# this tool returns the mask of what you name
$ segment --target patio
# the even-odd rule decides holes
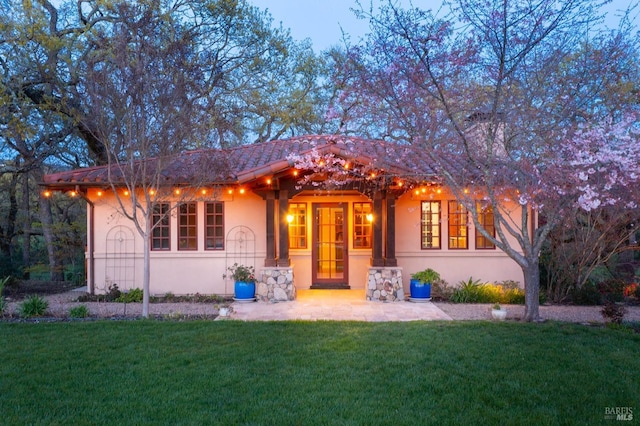
[[[287,302],[275,303],[262,302],[250,303],[233,303],[232,319],[248,321],[283,320],[300,320],[375,321],[451,320],[452,318],[432,303],[390,302],[374,302],[365,300],[365,290],[298,290],[296,300]]]

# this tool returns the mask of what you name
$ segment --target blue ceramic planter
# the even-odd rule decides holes
[[[410,297],[413,299],[429,299],[431,296],[431,283],[423,283],[419,280],[415,279],[410,279]]]
[[[236,281],[234,286],[235,296],[236,299],[255,299],[255,283],[251,283]]]

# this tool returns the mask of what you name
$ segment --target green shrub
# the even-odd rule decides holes
[[[90,315],[89,314],[88,308],[84,305],[77,305],[79,306],[72,307],[69,312],[69,316],[72,318],[86,318]]]
[[[502,303],[509,304],[525,304],[525,295],[524,290],[518,288],[514,289],[510,288],[505,290],[502,299]]]
[[[595,283],[588,281],[578,289],[575,289],[572,293],[572,300],[575,304],[580,305],[598,305],[602,304],[603,299],[602,294]]]
[[[39,317],[45,314],[48,307],[48,302],[43,298],[39,296],[35,295],[29,297],[22,302],[19,307],[19,312],[20,316],[24,318]]]
[[[610,322],[616,324],[622,324],[625,315],[627,311],[625,306],[610,301],[606,301],[601,311],[602,314],[606,322]]]
[[[2,293],[4,289],[5,285],[11,278],[11,276],[8,276],[3,279],[0,280],[0,314],[1,316],[6,308],[6,301]]]
[[[134,288],[126,292],[122,292],[119,297],[115,299],[116,302],[125,303],[141,303],[143,299],[143,293],[142,289]]]
[[[525,294],[516,281],[508,281],[499,284],[487,283],[481,283],[480,280],[474,280],[470,278],[466,281],[461,281],[458,288],[453,291],[450,300],[455,303],[492,303],[515,304],[523,304],[525,300]]]
[[[459,283],[459,287],[454,290],[451,297],[451,301],[455,303],[479,303],[479,299],[480,287],[481,285],[480,280],[475,280],[475,282],[471,276],[467,281],[462,281]]]
[[[432,299],[439,301],[449,301],[451,298],[454,291],[445,280],[439,279],[432,283],[431,294]]]

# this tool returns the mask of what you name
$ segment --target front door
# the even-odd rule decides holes
[[[348,245],[347,230],[347,203],[318,203],[313,205],[313,213],[314,217],[313,230],[312,259],[313,269],[312,284],[311,288],[349,288],[348,281],[348,256],[347,249]]]

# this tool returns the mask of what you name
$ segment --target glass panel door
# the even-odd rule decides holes
[[[348,285],[347,240],[346,242],[347,231],[346,220],[347,216],[346,205],[342,204],[314,204],[313,248],[312,252],[313,260],[313,287],[343,287]]]

